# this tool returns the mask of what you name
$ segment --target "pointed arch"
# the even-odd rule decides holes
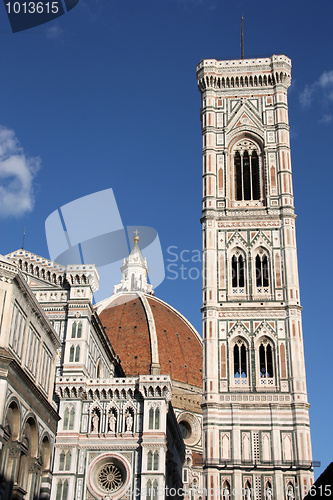
[[[65,452],[66,451],[62,450],[59,455],[59,471],[64,471],[65,463]]]
[[[69,451],[71,450],[67,451],[66,455],[65,464],[65,470],[68,471],[70,470],[71,464],[71,451]]]
[[[68,407],[67,407],[64,412],[63,426],[63,430],[67,430],[68,429],[69,415],[69,411],[70,411]]]
[[[157,449],[154,453],[153,470],[156,471],[159,469],[159,452]]]
[[[228,480],[224,480],[222,484],[222,499],[225,500],[230,500],[231,498],[231,490],[230,483]]]
[[[265,330],[265,334],[259,333],[255,341],[256,363],[256,367],[257,387],[262,387],[274,389],[276,382],[276,343],[272,335],[267,332],[267,328],[261,328]]]
[[[153,464],[153,452],[150,450],[149,449],[147,456],[147,470],[152,470]]]
[[[74,361],[75,347],[74,345],[71,345],[69,355],[69,362],[73,362]]]
[[[68,430],[73,430],[74,426],[75,414],[75,409],[76,408],[72,407],[69,412]]]
[[[251,446],[250,433],[248,432],[242,434],[242,444],[243,460],[248,461],[252,460],[251,459]]]
[[[154,427],[154,409],[151,407],[149,410],[149,429],[153,429]]]
[[[283,435],[283,441],[282,439],[283,447],[283,460],[286,461],[292,461],[292,455],[293,457],[292,450],[292,438],[290,433],[287,433]]]
[[[248,344],[243,337],[237,336],[231,343],[231,350],[230,354],[231,362],[231,379],[233,387],[243,387],[248,386],[249,382],[249,353]]]
[[[222,459],[229,460],[230,458],[230,438],[229,433],[223,433],[221,439],[221,455]]]

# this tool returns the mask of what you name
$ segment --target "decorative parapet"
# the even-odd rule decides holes
[[[95,265],[71,265],[65,266],[22,249],[21,249],[4,256],[3,260],[16,265],[21,271],[29,276],[37,278],[40,281],[46,281],[57,287],[63,287],[64,283],[66,279],[71,286],[79,285],[90,285],[93,292],[97,291],[99,287],[99,274]]]
[[[108,399],[125,397],[126,398],[133,398],[135,390],[139,391],[143,398],[149,398],[164,399],[169,402],[172,396],[172,383],[169,375],[153,376],[146,376],[103,379],[94,379],[82,377],[72,377],[62,376],[56,378],[56,393],[60,398],[73,399]]]
[[[272,55],[271,57],[263,58],[229,60],[203,59],[197,66],[197,73],[199,90],[203,90],[208,88],[223,89],[249,87],[260,87],[271,86],[282,83],[289,88],[291,77],[291,61],[286,55]]]
[[[73,286],[80,286],[89,284],[93,292],[97,291],[99,287],[99,278],[100,280],[99,274],[95,265],[68,265],[66,269],[66,276],[69,283]]]
[[[171,399],[172,395],[172,385],[171,380],[169,375],[154,376],[150,375],[143,375],[139,377],[139,390],[142,395],[146,398],[164,398],[168,403]]]

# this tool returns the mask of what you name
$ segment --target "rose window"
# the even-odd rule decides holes
[[[98,474],[98,483],[100,487],[104,490],[108,492],[114,492],[118,490],[123,484],[124,480],[122,471],[116,464],[112,463],[107,463],[101,468]]]

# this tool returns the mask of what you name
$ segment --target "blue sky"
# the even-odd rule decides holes
[[[0,253],[5,254],[21,247],[23,227],[27,227],[25,248],[40,255],[48,256],[44,225],[48,215],[61,206],[83,196],[112,187],[124,226],[149,226],[158,231],[166,263],[166,278],[156,291],[156,295],[178,308],[201,333],[201,281],[197,278],[201,264],[196,259],[201,246],[201,158],[200,99],[195,76],[196,63],[205,58],[231,59],[240,57],[240,17],[244,15],[245,57],[286,54],[293,60],[292,85],[289,92],[289,107],[299,261],[307,374],[314,460],[322,460],[322,469],[315,469],[315,477],[332,459],[333,430],[330,422],[333,409],[331,379],[332,326],[330,320],[332,269],[328,256],[332,242],[331,206],[333,173],[331,147],[333,123],[333,74],[331,20],[333,15],[332,2],[326,1],[247,1],[225,2],[214,0],[80,0],[78,6],[57,20],[30,30],[12,34],[6,19],[2,18],[0,28],[1,91],[0,96],[1,123],[0,136]],[[170,279],[176,276],[168,269],[171,245],[177,256],[177,266],[172,268],[187,279]],[[194,262],[181,261],[182,250],[190,250],[183,257],[193,256]]]

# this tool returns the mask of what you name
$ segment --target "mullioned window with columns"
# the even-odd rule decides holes
[[[263,166],[262,153],[259,144],[254,141],[247,138],[243,138],[235,143],[231,151],[231,168],[233,181],[233,185],[231,185],[231,198],[237,202],[243,202],[249,204],[245,202],[258,202],[262,201],[264,197]]]
[[[233,389],[242,389],[248,388],[252,384],[256,385],[257,389],[272,390],[276,390],[276,352],[274,342],[266,336],[260,337],[251,348],[247,340],[240,335],[230,342],[229,346],[230,376],[230,384]],[[252,360],[255,361],[252,365]]]

